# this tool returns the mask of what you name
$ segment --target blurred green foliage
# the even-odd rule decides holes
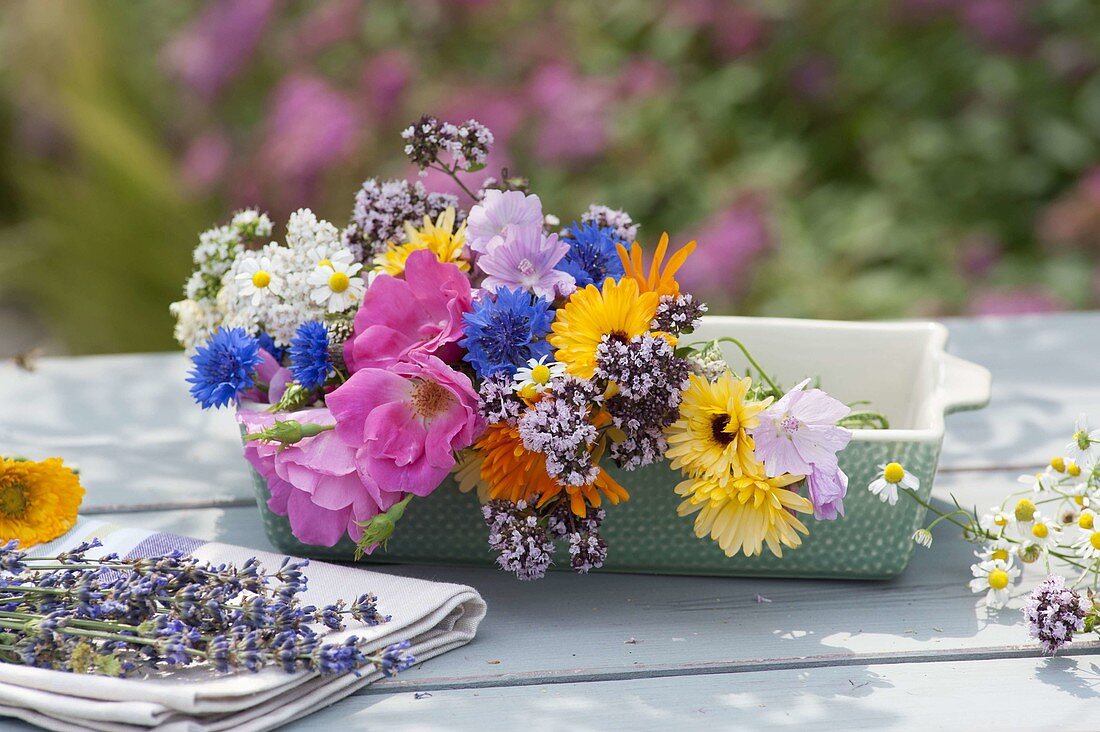
[[[197,232],[243,204],[260,204],[279,217],[305,205],[343,225],[357,182],[367,176],[407,175],[398,137],[400,128],[426,111],[451,119],[476,116],[499,132],[501,164],[530,177],[546,208],[569,220],[594,201],[626,209],[643,224],[643,244],[663,230],[700,237],[698,289],[722,311],[851,319],[1096,306],[1100,216],[1100,5],[1090,0],[861,0],[470,2],[361,3],[353,0],[306,4],[262,0],[162,3],[9,0],[2,12],[0,99],[0,298],[33,306],[76,353],[170,347],[169,301],[178,298]]]

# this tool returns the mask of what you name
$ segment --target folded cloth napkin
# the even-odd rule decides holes
[[[252,731],[268,730],[318,710],[380,678],[380,673],[323,676],[310,672],[287,673],[273,667],[254,673],[218,674],[204,667],[192,667],[144,678],[117,678],[76,674],[0,663],[0,716],[17,717],[44,728],[63,731],[92,729],[125,732],[143,732],[151,729],[177,732]],[[487,609],[484,600],[470,587],[408,578],[312,561],[306,569],[309,589],[301,596],[304,603],[322,606],[340,599],[352,600],[364,592],[376,593],[380,612],[392,616],[390,621],[370,628],[348,618],[348,629],[325,637],[335,643],[352,634],[366,640],[371,651],[408,638],[418,663],[471,641]],[[69,534],[31,551],[31,555],[52,555],[95,537],[105,545],[88,556],[101,556],[112,551],[128,559],[154,556],[179,548],[206,562],[240,564],[254,556],[266,567],[274,569],[284,560],[281,555],[174,535],[122,527],[82,518]]]

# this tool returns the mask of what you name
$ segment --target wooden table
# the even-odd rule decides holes
[[[1040,568],[1031,568],[1008,610],[989,615],[966,586],[973,550],[951,526],[941,527],[932,550],[919,549],[908,570],[893,582],[859,582],[552,574],[540,582],[522,583],[493,570],[399,566],[385,571],[471,584],[489,601],[489,614],[474,642],[290,725],[294,729],[468,730],[731,729],[754,727],[873,729],[1001,728],[1100,727],[1100,668],[1096,644],[1078,643],[1053,660],[1028,641],[1018,608],[1026,591],[1043,577]],[[183,379],[188,363],[179,353],[43,360],[34,374],[0,365],[0,452],[36,458],[59,455],[81,468],[88,492],[84,512],[124,523],[267,549],[232,417],[227,411],[202,413],[189,399]],[[943,502],[953,492],[964,505],[988,507],[1016,488],[1017,474],[1035,470],[1063,447],[1079,412],[1091,412],[1100,424],[1100,313],[1007,319],[949,320],[952,351],[993,370],[994,398],[987,410],[950,417],[934,497]]]

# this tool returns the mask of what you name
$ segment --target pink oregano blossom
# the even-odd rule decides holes
[[[370,475],[357,471],[356,451],[347,445],[331,430],[281,448],[279,443],[256,440],[247,442],[244,451],[247,460],[266,481],[271,495],[266,504],[274,513],[288,517],[294,536],[304,543],[320,546],[334,546],[345,534],[357,542],[364,530],[359,524],[388,509],[403,497],[401,493],[383,489]],[[238,419],[248,432],[255,433],[271,427],[280,416],[264,411],[240,410]],[[332,425],[335,421],[327,408],[298,411],[287,417],[303,423]]]
[[[456,342],[463,336],[463,314],[471,309],[472,293],[468,278],[454,264],[439,262],[431,251],[421,250],[408,255],[404,280],[384,274],[378,276],[368,289],[354,320],[353,333],[344,346],[345,361],[351,373],[367,367],[385,367],[398,362],[411,360],[416,355],[432,355],[448,362],[456,361],[462,352]]]
[[[435,356],[415,355],[410,362],[393,364],[385,368],[362,368],[326,397],[326,401],[336,420],[336,433],[345,444],[355,449],[355,461],[361,475],[370,477],[389,490],[427,496],[443,481],[455,464],[454,453],[471,445],[485,428],[477,409],[478,396],[469,377],[452,369]]]
[[[557,296],[567,296],[576,288],[573,275],[553,268],[570,250],[569,244],[560,241],[557,234],[544,235],[541,226],[529,226],[507,225],[503,237],[494,237],[487,246],[486,251],[478,260],[477,265],[487,276],[481,285],[484,289],[494,293],[501,288],[525,290],[552,302]]]

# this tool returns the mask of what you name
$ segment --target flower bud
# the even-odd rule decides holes
[[[1034,544],[1030,544],[1018,548],[1017,555],[1022,562],[1030,564],[1035,562],[1041,557],[1041,551],[1040,547]]]
[[[271,427],[259,432],[246,434],[243,438],[247,441],[260,440],[278,442],[284,445],[294,444],[304,439],[318,435],[325,431],[334,429],[336,425],[323,425],[311,423],[301,423],[295,420],[276,421]]]
[[[396,524],[403,516],[405,510],[414,495],[410,494],[384,512],[373,517],[367,521],[358,525],[364,527],[364,533],[356,543],[355,560],[361,559],[362,555],[374,546],[381,545],[384,550],[396,528]]]

